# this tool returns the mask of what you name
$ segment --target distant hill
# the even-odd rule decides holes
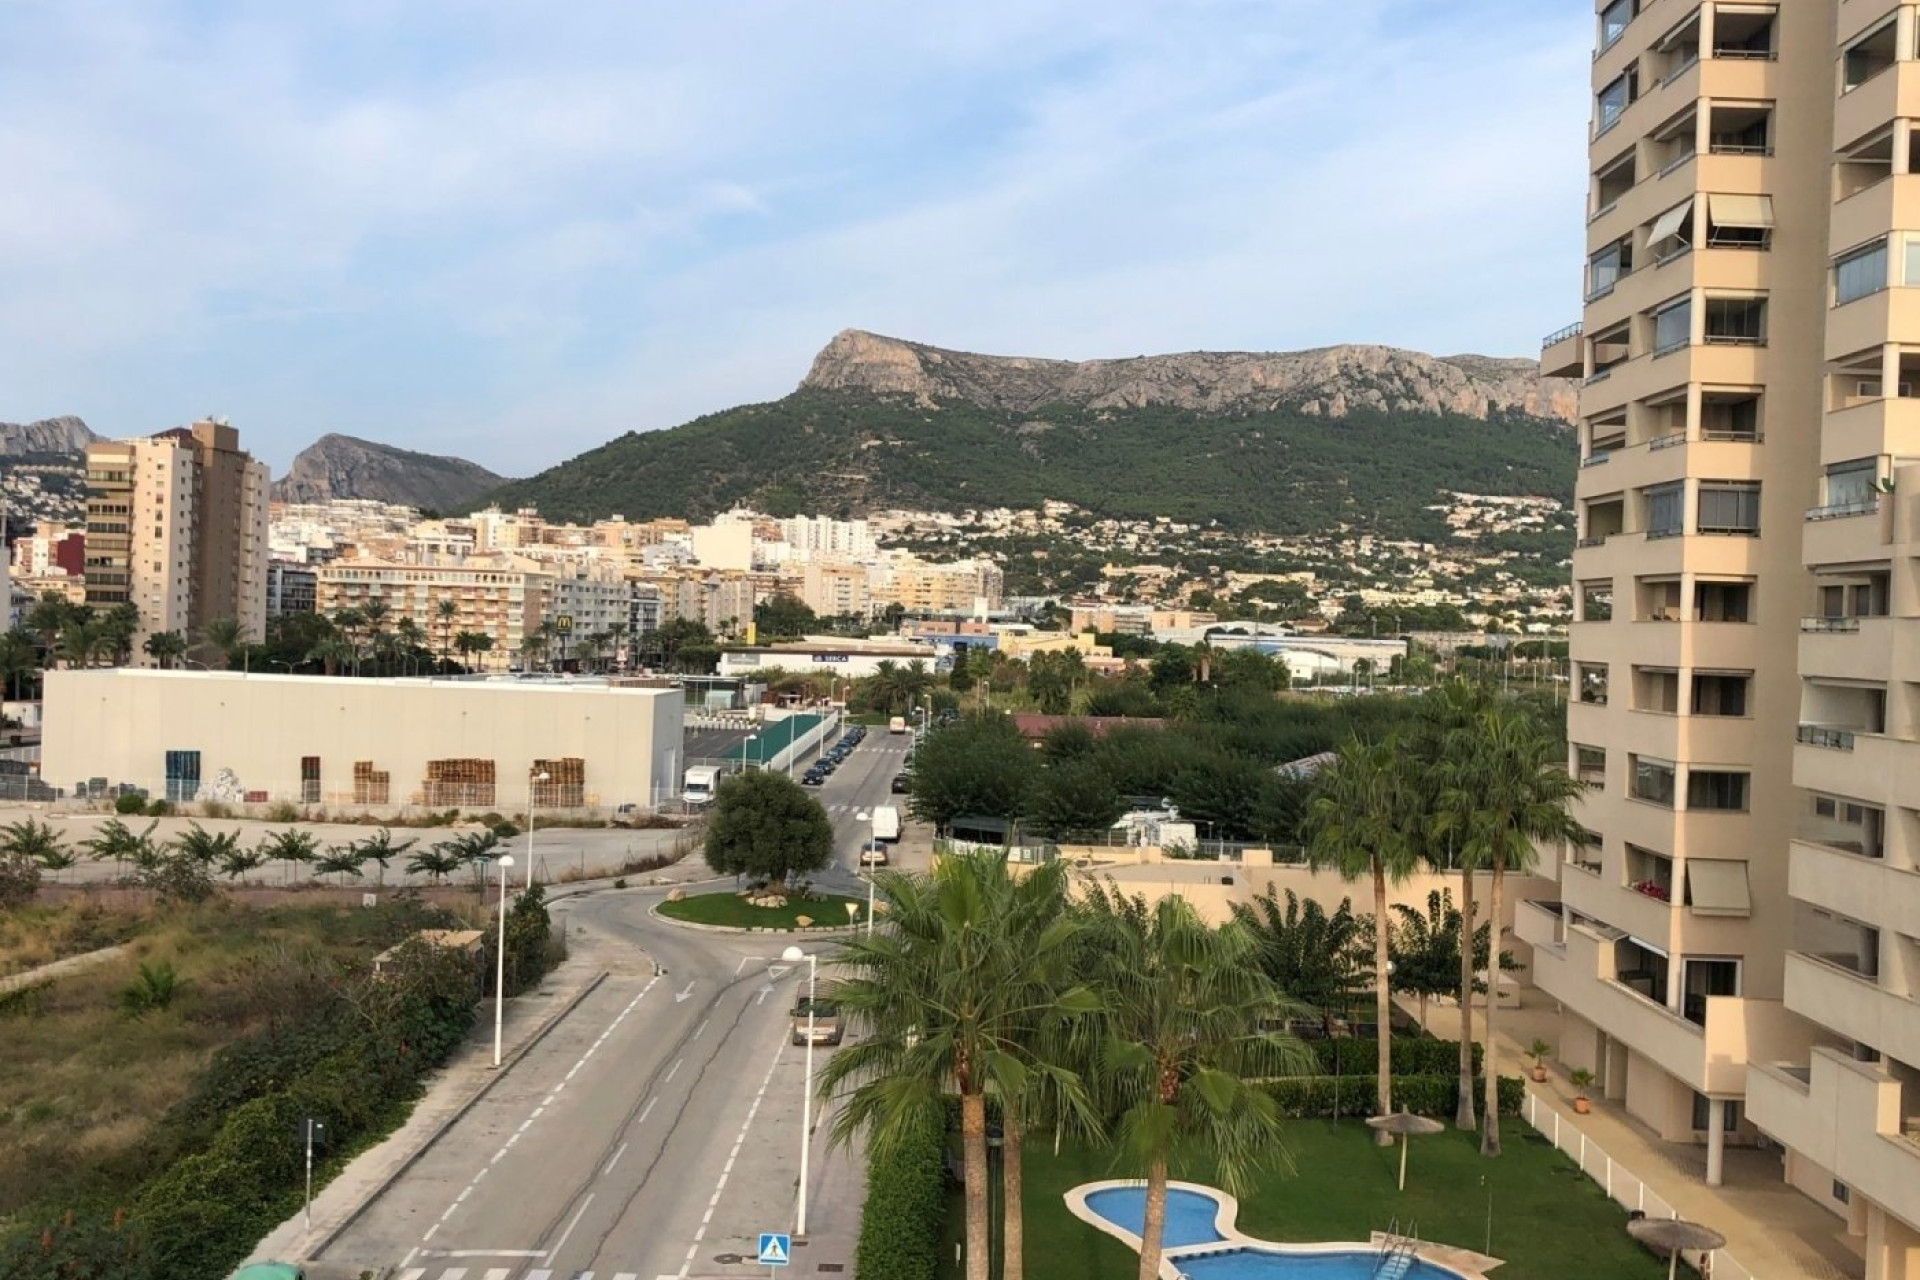
[[[505,478],[464,459],[425,454],[339,434],[327,434],[296,456],[287,474],[272,484],[272,498],[285,501],[315,502],[338,498],[362,498],[444,512],[465,511],[480,496],[506,483]]]
[[[1343,346],[1291,353],[1192,353],[1081,362],[968,354],[849,329],[831,340],[794,393],[778,401],[726,410],[668,430],[630,434],[489,496],[507,506],[535,505],[551,518],[704,516],[742,502],[770,511],[862,512],[887,507],[1026,507],[1057,498],[1115,517],[1165,516],[1279,533],[1325,530],[1342,521],[1393,535],[1431,528],[1429,506],[1444,490],[1570,497],[1573,475],[1573,385],[1540,376],[1537,362],[1473,356],[1439,357],[1379,346]]]
[[[0,422],[0,457],[70,455],[78,455],[91,443],[100,438],[78,417],[62,416],[23,424]]]

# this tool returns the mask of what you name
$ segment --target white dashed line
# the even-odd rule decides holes
[[[623,1142],[603,1168],[602,1176],[609,1174],[628,1148],[629,1143]]]

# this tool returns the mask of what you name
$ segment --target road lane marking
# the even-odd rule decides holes
[[[662,1083],[670,1083],[685,1059],[683,1057],[676,1060],[672,1065]]]
[[[783,1041],[779,1046],[757,1091],[728,1157],[729,1167],[738,1155],[746,1139],[787,1048]],[[676,1279],[686,1280],[707,1232],[709,1223],[704,1221],[696,1232]],[[723,1171],[716,1185],[709,1211],[716,1205],[731,1175],[730,1168]]]
[[[402,1268],[406,1268],[411,1264],[413,1260],[420,1252],[420,1248],[417,1246],[409,1250],[409,1251],[400,1264]]]
[[[463,1280],[467,1273],[467,1268],[450,1268],[442,1272],[441,1280]]]
[[[691,1037],[692,1040],[698,1040],[707,1028],[710,1022],[710,1018],[702,1021]]]
[[[649,1099],[647,1103],[637,1118],[635,1124],[637,1125],[645,1122],[658,1100],[657,1096]]]
[[[423,1237],[423,1243],[430,1242],[432,1238],[437,1232],[439,1228],[440,1223],[434,1223],[427,1231]]]
[[[594,1197],[593,1193],[588,1193],[574,1217],[562,1234],[558,1242],[543,1255],[529,1255],[540,1256],[542,1261],[551,1261],[555,1255],[561,1250],[587,1209]]]
[[[396,1280],[420,1280],[425,1273],[425,1268],[410,1268],[400,1273]]]
[[[636,1273],[616,1273],[611,1280],[638,1280]]]
[[[552,1273],[550,1270],[543,1269],[529,1270],[525,1275],[524,1280],[550,1280]]]
[[[624,1141],[602,1169],[602,1176],[609,1175],[615,1165],[628,1148],[629,1144]]]
[[[501,1267],[499,1268],[489,1268],[485,1273],[484,1280],[505,1280],[511,1270],[509,1268]]]

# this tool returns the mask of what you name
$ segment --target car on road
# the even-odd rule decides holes
[[[890,866],[890,855],[885,843],[878,840],[869,840],[861,850],[859,856],[859,862],[862,867]]]
[[[889,719],[888,730],[890,734],[903,734],[907,732],[907,722],[904,716],[894,716]]]
[[[791,1044],[804,1045],[810,1041],[817,1045],[838,1045],[842,1042],[843,1028],[837,1003],[825,994],[810,1000],[803,996],[796,1002],[791,1015]]]
[[[895,794],[905,794],[910,791],[912,778],[910,773],[903,772],[894,776],[890,785],[890,793]]]
[[[810,769],[800,778],[803,786],[820,786],[824,784],[827,776],[826,772],[816,769]]]

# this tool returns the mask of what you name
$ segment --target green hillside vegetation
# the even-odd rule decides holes
[[[1212,416],[1161,406],[1116,412],[1063,405],[1015,416],[957,400],[926,408],[907,397],[803,390],[778,401],[726,410],[665,431],[628,434],[530,479],[501,487],[490,498],[506,507],[534,505],[550,518],[583,521],[619,512],[634,520],[669,515],[699,519],[742,502],[779,516],[805,511],[834,514],[894,506],[946,509],[1037,506],[1043,499],[1065,500],[1110,517],[1167,517],[1284,534],[1324,531],[1341,522],[1402,535],[1434,524],[1424,509],[1446,491],[1571,497],[1572,433],[1558,422],[1513,414],[1483,421],[1459,415],[1359,412],[1335,420],[1290,409]]]

